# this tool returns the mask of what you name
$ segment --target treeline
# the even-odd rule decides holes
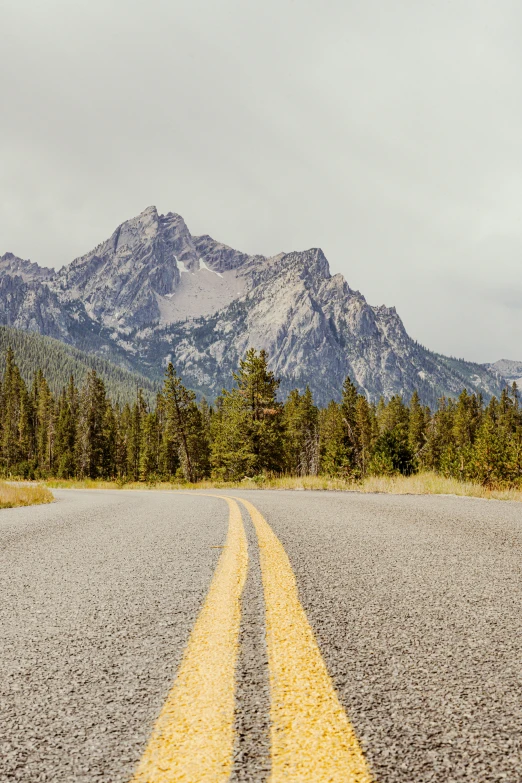
[[[408,474],[429,469],[447,476],[478,481],[487,486],[516,486],[522,483],[522,416],[516,384],[485,405],[480,396],[463,391],[458,400],[442,398],[434,411],[421,404],[415,392],[408,404],[399,396],[371,405],[348,377],[344,382],[341,401],[320,409],[314,403],[310,390],[291,392],[283,404],[277,398],[279,382],[268,369],[266,353],[249,350],[233,378],[233,389],[223,392],[212,407],[184,386],[171,364],[167,368],[162,389],[150,405],[139,388],[132,404],[112,400],[95,369],[89,372],[79,389],[72,376],[60,393],[54,396],[43,373],[39,370],[30,386],[25,385],[12,350],[8,349],[0,389],[0,472],[5,476],[33,478],[96,478],[150,482],[179,479],[195,482],[207,477],[229,480],[280,474],[338,476],[358,480],[368,475]]]
[[[8,347],[13,348],[21,375],[27,383],[31,384],[36,366],[41,369],[53,394],[58,395],[72,374],[78,385],[82,386],[88,374],[92,369],[102,378],[108,395],[115,401],[132,403],[136,396],[136,388],[141,387],[144,395],[149,403],[154,403],[155,397],[160,385],[156,380],[151,380],[138,373],[123,368],[100,356],[90,354],[50,337],[5,326],[0,326],[0,375],[5,371],[5,358]]]

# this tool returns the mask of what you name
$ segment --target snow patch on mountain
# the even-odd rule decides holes
[[[186,273],[190,274],[189,270],[186,267],[183,261],[179,260],[176,256],[174,256],[176,261],[177,267],[179,269],[180,273]],[[168,294],[168,296],[172,296],[172,292],[171,294]]]
[[[219,277],[223,278],[223,274],[217,271],[210,269],[205,262],[203,258],[199,258],[200,264],[200,269],[211,272]]]
[[[183,275],[174,291],[164,296],[157,294],[157,301],[159,309],[159,324],[164,325],[211,315],[226,307],[232,302],[243,295],[246,289],[246,281],[231,270],[216,275],[207,267],[187,275]]]

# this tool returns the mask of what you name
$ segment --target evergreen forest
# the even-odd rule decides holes
[[[153,403],[160,384],[134,371],[121,367],[109,360],[86,352],[53,338],[34,332],[25,331],[6,326],[0,326],[0,375],[5,369],[5,359],[7,350],[10,346],[14,351],[22,378],[30,385],[33,379],[35,368],[39,367],[45,376],[49,386],[57,396],[72,374],[78,385],[82,385],[89,372],[93,369],[102,378],[108,395],[115,401],[132,403],[136,396],[137,387],[142,388],[143,394],[149,403]]]
[[[95,366],[88,369],[78,383],[73,373],[59,391],[53,388],[40,368],[29,383],[21,372],[15,353],[10,346],[5,353],[0,381],[0,475],[15,478],[83,478],[149,482],[176,480],[195,482],[208,477],[225,481],[238,481],[245,477],[325,475],[358,480],[370,475],[410,474],[427,469],[456,479],[477,481],[488,487],[522,487],[522,411],[516,384],[485,404],[480,396],[463,391],[458,399],[441,398],[434,410],[422,405],[416,392],[406,401],[399,396],[371,405],[348,377],[344,381],[340,403],[332,400],[324,409],[316,406],[309,389],[291,391],[283,403],[278,398],[279,382],[269,370],[267,353],[250,349],[233,375],[233,384],[212,405],[185,387],[172,364],[167,367],[162,388],[153,396],[136,386],[131,399],[115,396]]]

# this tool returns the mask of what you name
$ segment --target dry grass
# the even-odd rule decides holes
[[[427,472],[411,476],[382,476],[370,477],[361,482],[355,482],[340,478],[318,476],[269,478],[261,477],[234,482],[226,482],[206,480],[195,484],[184,482],[162,482],[155,484],[147,484],[136,482],[123,484],[119,482],[84,480],[63,480],[47,481],[46,486],[54,488],[96,489],[182,490],[191,489],[205,490],[216,489],[269,489],[294,490],[351,491],[370,493],[413,494],[439,494],[516,501],[522,501],[522,491],[514,489],[492,490],[471,482],[462,482]]]
[[[54,499],[52,492],[44,486],[27,484],[20,484],[0,482],[0,508],[11,508],[21,506],[27,506],[39,504],[51,503]]]
[[[430,472],[426,472],[411,476],[371,477],[365,480],[359,490],[365,492],[379,492],[395,494],[441,494],[501,500],[522,501],[522,491],[517,489],[489,489],[477,483],[469,482],[462,482],[456,479],[448,478]]]
[[[43,482],[46,487],[53,489],[131,489],[166,488],[170,488],[170,485],[164,484],[152,486],[138,482],[132,483],[124,483],[113,481],[85,479],[84,480],[70,479],[50,479]]]
[[[55,489],[94,489],[157,490],[174,490],[253,489],[318,490],[339,490],[360,489],[359,485],[341,479],[313,476],[300,478],[294,477],[281,477],[273,478],[260,476],[255,478],[246,478],[240,481],[203,480],[197,483],[192,483],[184,481],[162,482],[153,483],[135,482],[124,483],[115,481],[93,480],[89,479],[79,480],[74,479],[66,480],[48,480],[44,482],[46,486]]]

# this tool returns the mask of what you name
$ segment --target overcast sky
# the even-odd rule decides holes
[[[395,305],[412,337],[434,350],[479,361],[522,357],[522,4],[508,0],[165,0],[66,0],[0,0],[2,40],[0,139],[0,249],[51,266],[62,266],[108,237],[118,224],[154,203],[160,212],[179,212],[193,233],[205,233],[247,252],[267,254],[321,246],[334,272],[342,272],[352,288],[360,289],[371,304]]]

